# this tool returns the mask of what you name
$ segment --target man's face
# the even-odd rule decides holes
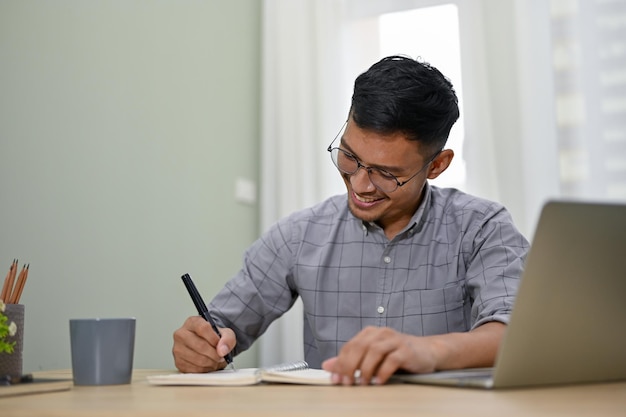
[[[408,222],[421,202],[422,193],[429,171],[427,167],[407,183],[391,192],[384,192],[375,187],[370,180],[366,169],[360,169],[352,175],[342,174],[348,193],[348,204],[351,211],[355,216],[365,221],[378,223],[384,230],[388,238],[395,236]],[[400,182],[407,180],[422,168],[428,161],[419,153],[419,142],[407,140],[403,133],[395,133],[383,135],[375,132],[359,128],[350,117],[342,137],[339,147],[355,156],[363,165],[382,169],[396,176]]]

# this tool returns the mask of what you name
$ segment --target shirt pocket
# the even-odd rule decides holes
[[[404,291],[404,302],[405,326],[409,326],[409,332],[417,335],[440,334],[455,331],[469,331],[467,317],[467,302],[463,285],[455,285],[437,289],[417,290]]]

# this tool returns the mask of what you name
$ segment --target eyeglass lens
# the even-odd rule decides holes
[[[394,191],[398,186],[397,178],[391,175],[391,174],[374,167],[364,167],[368,173],[370,181],[378,188],[382,191],[387,192]],[[331,156],[334,163],[340,171],[346,174],[351,175],[357,172],[359,168],[359,162],[354,156],[338,148],[333,148],[331,151]]]

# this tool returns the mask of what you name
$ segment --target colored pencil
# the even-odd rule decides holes
[[[4,302],[8,304],[9,303],[9,299],[11,295],[13,287],[13,282],[16,270],[17,270],[17,261],[18,260],[14,259],[8,272],[3,284],[2,291],[0,294],[0,298]]]
[[[13,292],[10,301],[11,304],[18,304],[28,275],[29,269],[29,265],[25,265],[19,275],[17,282],[15,284]]]

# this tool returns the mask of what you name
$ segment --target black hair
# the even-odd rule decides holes
[[[391,56],[382,59],[356,78],[350,113],[353,120],[360,128],[387,134],[401,131],[408,139],[420,141],[430,153],[443,148],[453,125],[459,117],[458,99],[451,83],[440,71],[428,63],[402,56]]]

